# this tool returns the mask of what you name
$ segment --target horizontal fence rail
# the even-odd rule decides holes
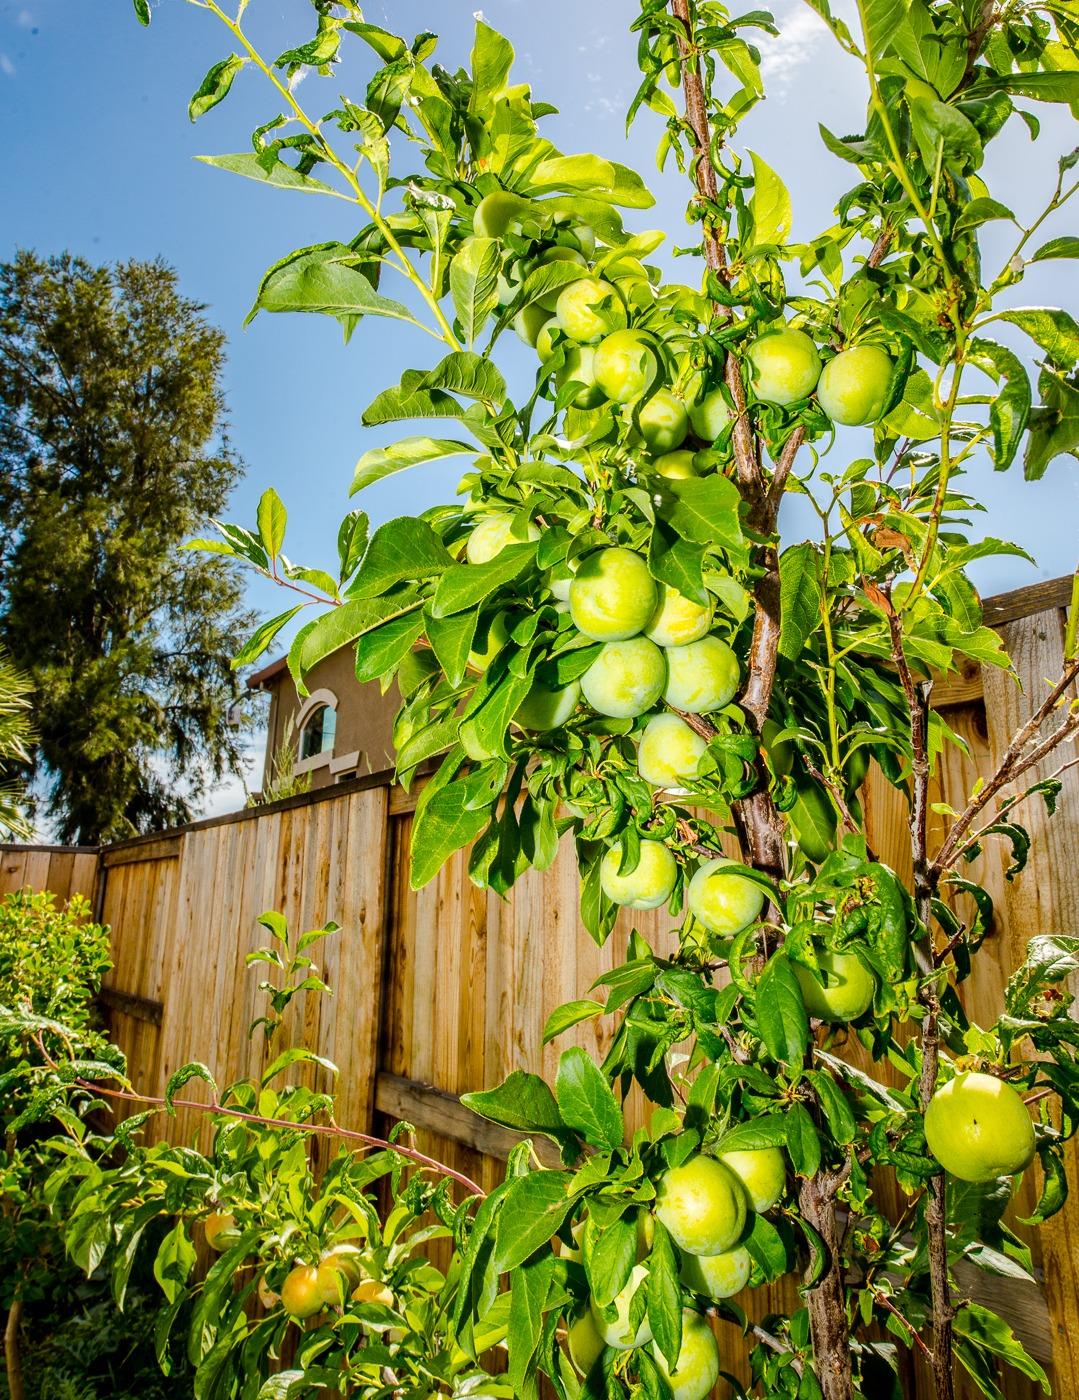
[[[407,859],[415,801],[382,774],[100,850],[0,846],[0,893],[28,886],[91,896],[98,918],[111,926],[114,965],[102,998],[139,1090],[160,1095],[170,1074],[191,1058],[207,1062],[221,1085],[262,1072],[269,1060],[263,1038],[247,1030],[260,1011],[259,971],[246,967],[247,955],[269,940],[256,918],[267,909],[281,910],[295,929],[341,924],[314,954],[333,996],[302,996],[289,1008],[283,1033],[340,1066],[336,1083],[323,1068],[304,1067],[310,1084],[337,1092],[336,1121],[353,1129],[409,1121],[421,1148],[490,1188],[516,1136],[474,1116],[459,1101],[464,1092],[494,1085],[516,1068],[552,1075],[559,1050],[573,1042],[602,1057],[612,1032],[603,1019],[574,1027],[554,1046],[540,1047],[542,1025],[553,1006],[576,997],[623,957],[632,919],[624,914],[605,948],[597,948],[579,925],[577,868],[568,842],[549,872],[528,872],[506,901],[469,883],[466,856],[453,857],[423,891],[410,890]],[[978,776],[989,776],[1015,728],[1032,712],[1061,663],[1070,580],[1056,580],[986,601],[986,619],[1001,631],[1023,685],[996,671],[972,669],[935,687],[934,700],[970,752],[949,748],[940,761],[931,800],[961,806]],[[1005,985],[1033,934],[1079,931],[1079,769],[1066,771],[1057,814],[1050,822],[1040,802],[1024,809],[1035,842],[1029,866],[1009,883],[1002,852],[990,844],[969,869],[997,901],[998,919],[962,992],[967,1013],[981,1025],[995,1022]],[[1038,1234],[1014,1225],[1033,1247],[1038,1286],[964,1267],[960,1281],[970,1297],[1003,1313],[1033,1355],[1053,1369],[1058,1400],[1079,1396],[1079,1190],[1063,1211]],[[905,803],[874,768],[862,795],[871,844],[902,878],[911,878]],[[754,1318],[792,1305],[794,1283],[782,1280],[743,1299]],[[660,953],[673,952],[675,941],[663,911],[637,912],[632,922]],[[193,1109],[149,1128],[182,1142],[201,1129]],[[1034,1207],[1037,1171],[1022,1182],[1011,1212],[1012,1223]],[[904,1394],[931,1396],[930,1377],[913,1361],[904,1378]],[[1006,1383],[1007,1400],[1034,1400],[1040,1389],[1012,1373]],[[631,1130],[643,1120],[645,1103],[635,1089],[626,1108]],[[731,1330],[724,1365],[736,1371],[742,1344]],[[884,1207],[896,1208],[900,1192],[883,1183]],[[1079,1180],[1079,1160],[1072,1143],[1068,1173]],[[844,1053],[857,1062],[863,1051],[853,1042]],[[324,1156],[333,1146],[316,1140],[311,1150]],[[961,1381],[962,1400],[978,1393]]]

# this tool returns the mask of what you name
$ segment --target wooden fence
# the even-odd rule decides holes
[[[559,1051],[573,1041],[602,1056],[610,1040],[609,1022],[589,1022],[541,1050],[540,1027],[555,1004],[579,996],[623,955],[630,920],[622,920],[605,949],[597,949],[578,924],[576,863],[567,844],[550,872],[526,874],[507,902],[470,885],[464,857],[453,858],[420,893],[409,890],[407,859],[414,800],[380,775],[95,852],[0,847],[0,892],[26,885],[92,893],[98,917],[112,926],[114,965],[105,994],[114,1034],[141,1089],[158,1094],[175,1068],[193,1058],[209,1063],[221,1084],[260,1072],[267,1057],[261,1034],[249,1039],[248,1026],[258,1013],[260,970],[246,968],[246,955],[269,940],[255,920],[264,909],[281,910],[294,927],[311,928],[333,919],[343,928],[318,949],[319,966],[334,995],[297,998],[286,1031],[340,1066],[337,1121],[358,1128],[402,1118],[417,1126],[420,1146],[486,1185],[495,1184],[510,1135],[473,1117],[458,1101],[464,1091],[494,1085],[516,1067],[551,1074]],[[969,745],[970,758],[951,748],[942,759],[934,799],[961,803],[979,774],[991,772],[1010,735],[1059,672],[1070,580],[1058,580],[987,602],[987,619],[1001,630],[1024,683],[977,669],[938,687],[934,701]],[[1002,853],[993,846],[980,856],[971,873],[991,890],[1001,915],[963,992],[969,1014],[983,1025],[996,1021],[1004,985],[1032,934],[1078,931],[1079,770],[1071,769],[1051,823],[1037,802],[1024,815],[1035,836],[1034,857],[1019,878],[1006,883]],[[1054,1370],[1057,1400],[1079,1396],[1079,1191],[1064,1211],[1032,1239],[1040,1287],[969,1272],[971,1294],[1004,1312],[1033,1354]],[[902,799],[876,775],[864,793],[871,842],[882,857],[909,878],[910,862]],[[673,948],[663,911],[636,915],[633,921],[659,952]],[[793,1288],[783,1283],[752,1296],[754,1316],[791,1304]],[[1012,1216],[1029,1213],[1039,1172],[1031,1170],[1021,1185]],[[171,1137],[188,1140],[198,1129],[198,1115],[188,1111],[167,1125]],[[1014,1375],[1008,1379],[1007,1400],[1030,1400],[1041,1391]],[[932,1387],[920,1369],[904,1377],[907,1396],[929,1396]],[[628,1115],[638,1122],[645,1106],[637,1098]],[[1070,1176],[1079,1180],[1079,1158],[1071,1151]],[[324,1070],[314,1080],[329,1088]]]

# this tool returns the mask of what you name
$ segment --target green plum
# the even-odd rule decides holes
[[[683,449],[663,454],[656,458],[652,464],[652,469],[658,474],[672,480],[687,480],[699,475],[695,463],[695,452]]]
[[[757,1214],[769,1211],[786,1192],[786,1165],[782,1152],[775,1147],[734,1151],[720,1153],[720,1158],[737,1176],[746,1192],[751,1207]]]
[[[675,1366],[671,1369],[659,1346],[653,1342],[652,1352],[658,1367],[667,1381],[673,1400],[703,1400],[711,1393],[719,1378],[720,1360],[718,1345],[707,1321],[702,1315],[687,1308],[683,1313],[682,1340]]]
[[[640,852],[637,867],[623,875],[618,872],[622,857],[622,845],[611,846],[601,862],[600,878],[601,888],[608,899],[615,904],[635,909],[655,909],[666,903],[670,897],[677,879],[677,862],[664,842],[645,839],[640,842]]]
[[[662,692],[666,676],[666,668],[663,652],[646,638],[638,637],[606,643],[581,680],[582,693],[589,705],[601,715],[616,718],[635,718],[652,708]]]
[[[736,1246],[717,1255],[700,1256],[691,1254],[683,1255],[681,1279],[693,1291],[715,1300],[731,1297],[741,1291],[747,1284],[752,1271],[752,1258],[745,1246]]]
[[[567,263],[586,268],[588,263],[579,251],[563,245],[556,245],[545,250],[537,259],[536,266],[539,267],[558,262]],[[558,298],[564,287],[558,286],[540,296],[535,304],[546,310],[548,316],[552,316],[557,306]]]
[[[574,382],[580,387],[569,402],[576,408],[585,409],[595,408],[604,402],[604,394],[594,377],[594,349],[588,345],[574,345],[567,348],[564,361],[555,374],[555,383],[559,392],[567,383]]]
[[[504,237],[513,223],[520,223],[527,214],[532,202],[509,191],[499,190],[483,197],[473,212],[473,231],[476,236],[497,239]]]
[[[641,406],[637,413],[637,425],[648,450],[654,454],[663,455],[680,448],[688,433],[689,419],[684,403],[668,389],[660,389]]]
[[[693,431],[700,439],[710,442],[715,441],[725,430],[733,419],[733,413],[722,390],[715,387],[689,408],[689,419]]]
[[[597,551],[587,556],[579,565],[569,588],[569,604],[574,625],[586,636],[596,641],[616,641],[634,637],[646,627],[654,614],[658,599],[657,587],[642,556],[624,547],[616,546]]]
[[[533,347],[537,345],[539,336],[551,318],[550,312],[537,303],[532,303],[521,310],[514,316],[513,325],[516,332],[525,343]]]
[[[761,729],[761,743],[768,752],[774,772],[779,777],[788,776],[792,770],[795,750],[791,739],[778,740],[777,736],[782,733],[784,726],[772,719],[767,719]]]
[[[569,1324],[567,1331],[567,1349],[572,1363],[580,1376],[586,1376],[605,1347],[605,1342],[597,1327],[593,1311],[589,1307]]]
[[[664,1173],[657,1186],[655,1213],[680,1249],[693,1255],[717,1255],[733,1247],[741,1236],[747,1217],[746,1196],[739,1181],[730,1169],[713,1157],[697,1154]]]
[[[494,658],[509,639],[509,629],[505,612],[498,612],[492,616],[485,630],[477,629],[477,633],[468,657],[468,663],[471,668],[482,673],[487,670]]]
[[[810,969],[794,962],[794,969],[808,1014],[828,1023],[845,1023],[856,1020],[870,1008],[876,988],[876,978],[856,954],[836,952],[821,948],[816,953],[824,984]]]
[[[707,634],[714,616],[714,603],[710,597],[703,604],[687,597],[668,584],[660,584],[661,595],[655,611],[645,630],[645,635],[658,644],[665,647],[680,647],[699,640]]]
[[[556,347],[555,336],[561,329],[556,318],[552,317],[544,323],[537,336],[535,346],[538,356],[543,364],[553,356]]]
[[[466,546],[466,557],[470,563],[477,565],[489,562],[509,546],[539,539],[539,529],[534,523],[506,513],[476,516],[476,523],[469,536]]]
[[[658,788],[679,790],[685,782],[693,778],[707,747],[705,740],[678,716],[670,713],[662,713],[654,716],[647,722],[640,741],[637,758],[638,770],[642,778]]]
[[[609,400],[620,403],[628,403],[641,397],[653,383],[658,372],[658,360],[649,338],[637,330],[627,329],[617,331],[606,337],[596,346],[594,366],[596,380]]]
[[[616,1316],[614,1321],[607,1321],[593,1302],[592,1308],[593,1319],[600,1335],[608,1346],[621,1350],[627,1350],[644,1345],[653,1338],[646,1312],[635,1333],[631,1331],[630,1308],[635,1294],[647,1282],[648,1270],[638,1263],[631,1271],[628,1281],[613,1301]]]
[[[761,886],[729,867],[738,863],[722,857],[701,863],[688,886],[687,899],[691,913],[707,930],[720,937],[732,937],[745,929],[759,917],[765,903],[765,893]]]
[[[752,342],[747,353],[751,386],[757,399],[763,402],[787,406],[805,399],[813,392],[821,373],[821,361],[815,344],[807,334],[799,330],[786,328],[768,331]]]
[[[579,704],[581,691],[580,684],[575,680],[565,687],[553,689],[535,680],[514,715],[515,722],[525,729],[538,732],[547,732],[559,728],[568,722]]]
[[[670,647],[667,651],[668,677],[665,699],[672,708],[695,714],[706,714],[722,708],[731,702],[738,689],[740,674],[737,658],[731,649],[718,637],[706,636],[685,645]]]
[[[1024,1171],[1035,1157],[1036,1143],[1030,1113],[1020,1094],[1010,1085],[995,1076],[979,1072],[962,1072],[934,1093],[924,1118],[926,1139],[931,1153],[950,1175],[967,1182],[984,1183]]]
[[[891,359],[883,349],[874,345],[862,345],[842,351],[824,365],[817,386],[818,404],[832,421],[844,425],[857,426],[875,423],[882,415],[894,367]]]
[[[561,289],[556,301],[556,314],[560,326],[571,339],[581,344],[594,343],[614,330],[624,328],[627,320],[625,306],[616,288],[610,283],[594,277],[585,277],[572,282]]]

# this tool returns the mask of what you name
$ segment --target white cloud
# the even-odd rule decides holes
[[[821,42],[828,37],[829,32],[825,24],[814,11],[804,5],[778,18],[777,23],[780,33],[777,38],[764,38],[760,44],[762,53],[761,72],[766,84],[781,93],[791,80],[794,72],[812,59]]]
[[[16,69],[14,64],[6,53],[0,52],[0,72],[9,77],[13,77],[16,73]]]

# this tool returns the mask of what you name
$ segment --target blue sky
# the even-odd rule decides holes
[[[212,16],[180,0],[155,0],[151,30],[136,25],[129,0],[0,0],[0,120],[9,136],[5,153],[6,196],[0,216],[0,258],[22,245],[46,253],[68,248],[95,261],[162,255],[179,270],[183,291],[203,302],[230,339],[227,387],[233,441],[249,469],[232,505],[231,518],[250,522],[260,490],[273,483],[290,507],[289,555],[307,564],[332,563],[337,522],[347,508],[352,467],[361,450],[390,441],[391,429],[361,430],[358,415],[378,390],[396,381],[401,369],[429,362],[428,338],[388,322],[371,322],[345,348],[335,323],[319,317],[260,316],[246,331],[241,325],[264,267],[293,248],[355,231],[344,205],[266,190],[196,163],[195,154],[247,149],[250,129],[279,110],[257,74],[242,73],[231,99],[192,127],[186,103],[209,65],[229,52],[228,36]],[[594,150],[639,168],[658,195],[656,208],[632,217],[638,227],[665,227],[674,243],[687,242],[684,183],[673,168],[659,177],[652,158],[659,124],[647,116],[626,139],[623,115],[637,83],[632,0],[595,0],[586,8],[575,0],[487,0],[482,13],[517,47],[517,73],[562,110],[546,131],[565,151]],[[859,129],[865,100],[857,69],[839,52],[803,0],[778,0],[781,38],[761,42],[770,98],[750,116],[744,136],[784,177],[794,198],[796,238],[824,228],[853,171],[823,150],[816,122],[840,133]],[[1076,562],[1079,488],[1073,462],[1062,458],[1038,486],[982,469],[976,487],[990,507],[984,530],[1021,542],[1039,561],[1034,569],[1020,561],[987,562],[976,578],[985,594],[1071,571]],[[1017,119],[996,144],[986,176],[1022,218],[1039,210],[1054,181],[1057,156],[1075,144],[1075,127],[1066,110],[1040,106],[1044,137],[1034,147]],[[372,0],[366,17],[402,32],[438,31],[440,60],[451,68],[467,60],[476,0]],[[441,469],[420,469],[369,488],[362,502],[376,523],[449,497],[461,463]],[[246,24],[270,55],[310,36],[307,0],[252,0]],[[1034,269],[1013,299],[1016,304],[1075,302],[1070,263],[1049,263]],[[309,77],[301,93],[316,111],[329,108],[340,91],[362,92],[367,61],[359,44],[333,83]],[[252,601],[265,611],[276,603],[272,588],[257,586]],[[1066,213],[1044,235],[1069,229]],[[794,538],[800,523],[794,514],[784,522]],[[683,260],[679,278],[693,277],[693,265]]]

